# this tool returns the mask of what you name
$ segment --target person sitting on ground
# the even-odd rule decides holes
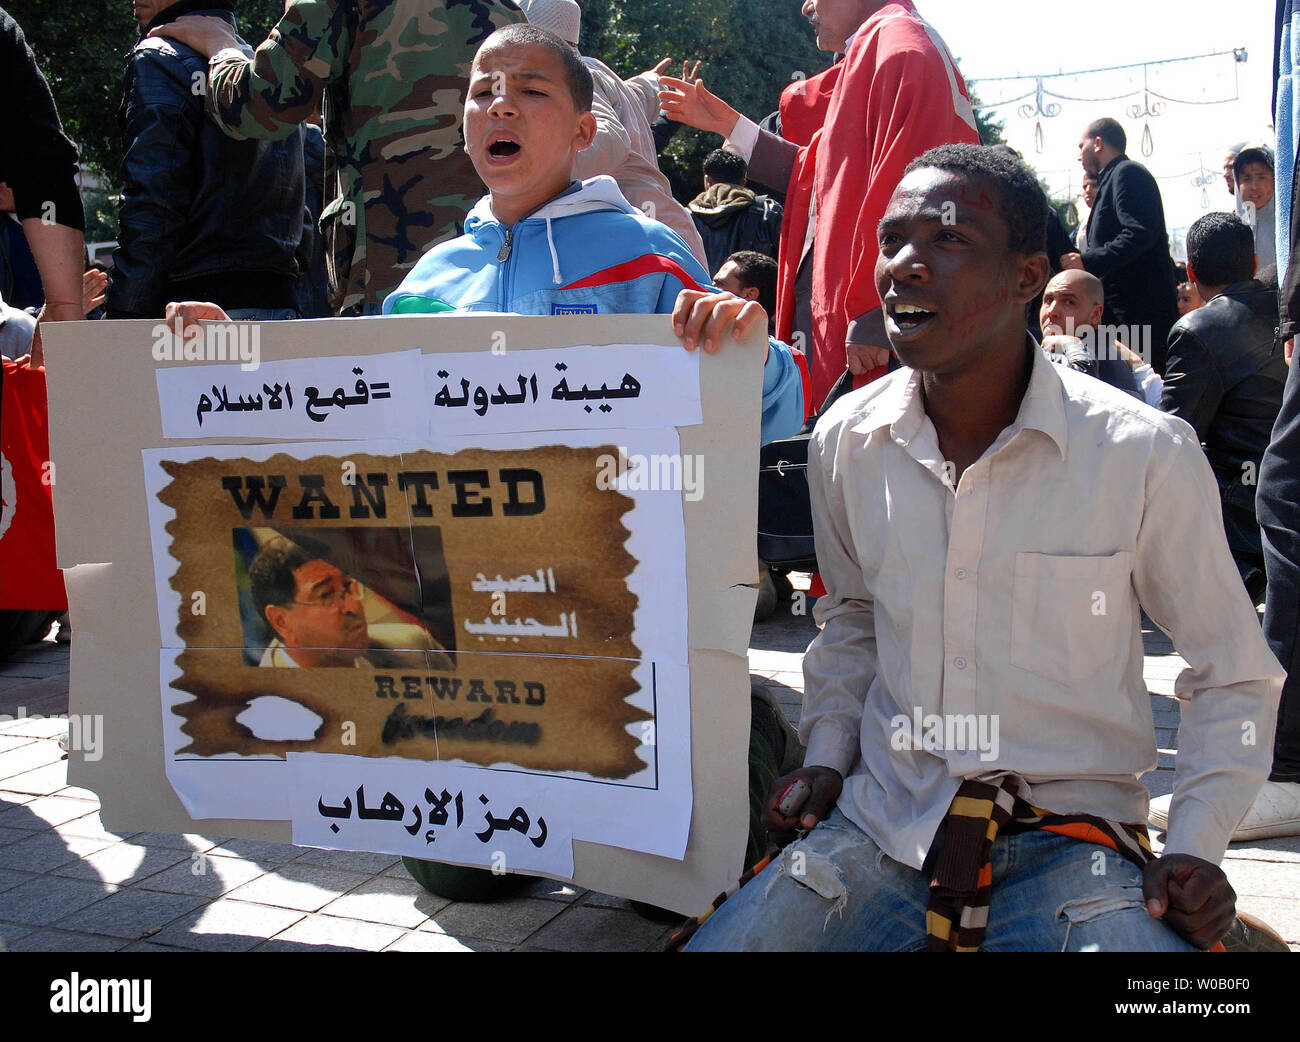
[[[778,273],[776,261],[768,255],[750,250],[741,250],[729,255],[721,266],[716,270],[713,281],[718,288],[759,304],[769,317],[769,334],[773,333],[776,297],[776,286]]]
[[[1234,214],[1219,212],[1204,215],[1193,224],[1187,235],[1188,273],[1206,304],[1179,319],[1170,332],[1161,408],[1191,424],[1206,452],[1220,492],[1223,520],[1234,559],[1254,605],[1262,601],[1266,585],[1260,528],[1255,505],[1259,471],[1282,400],[1286,368],[1281,352],[1273,349],[1278,312],[1278,294],[1253,278],[1257,271],[1254,242],[1249,226]]]
[[[1101,281],[1090,273],[1074,269],[1067,269],[1052,277],[1044,290],[1039,318],[1043,335],[1042,346],[1052,358],[1106,382],[1136,397],[1143,397],[1133,370],[1120,354],[1113,332],[1100,324],[1104,309],[1104,291]]]
[[[773,785],[766,818],[773,833],[810,830],[701,923],[686,950],[1182,950],[1211,947],[1236,924],[1232,889],[1217,862],[1266,773],[1281,676],[1238,577],[1216,512],[1214,479],[1190,427],[1068,367],[1052,365],[1025,332],[1025,308],[1047,280],[1044,195],[1033,171],[1007,155],[982,146],[954,145],[931,149],[909,165],[881,220],[875,281],[886,310],[888,339],[905,367],[835,403],[813,432],[808,470],[818,557],[827,591],[814,610],[822,631],[807,652],[801,733],[808,743],[806,766]],[[1139,779],[1157,760],[1139,631],[1140,607],[1168,632],[1189,666],[1175,684],[1185,708],[1170,830],[1162,856],[1153,857],[1145,826],[1148,792]],[[1247,720],[1257,729],[1258,742],[1240,740]]]
[[[706,156],[703,165],[704,190],[687,205],[703,241],[710,269],[716,271],[730,254],[741,250],[763,253],[775,261],[779,248],[783,208],[768,196],[760,196],[747,186],[747,162],[734,152],[716,148]]]

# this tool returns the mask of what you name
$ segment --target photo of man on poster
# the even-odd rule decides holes
[[[329,560],[327,549],[308,538],[299,543],[278,535],[261,545],[248,568],[248,587],[256,614],[269,628],[271,637],[257,664],[263,667],[318,668],[322,667],[452,669],[453,662],[433,633]],[[370,621],[367,600],[378,600],[386,618],[397,616],[396,621]]]

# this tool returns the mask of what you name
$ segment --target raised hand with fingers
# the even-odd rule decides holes
[[[725,137],[732,132],[741,113],[707,90],[702,79],[695,78],[660,76],[660,104],[667,118],[703,130],[713,132]]]

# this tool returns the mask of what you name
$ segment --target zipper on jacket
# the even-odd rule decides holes
[[[505,228],[505,236],[504,241],[498,252],[497,257],[499,265],[499,307],[504,311],[509,310],[509,283],[508,274],[511,264],[514,228]]]

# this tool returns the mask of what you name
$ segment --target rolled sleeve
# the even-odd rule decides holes
[[[232,47],[217,52],[209,60],[207,102],[209,115],[227,135],[237,139],[284,140],[317,109],[326,83],[343,79],[353,42],[352,6],[331,0],[295,0],[251,57]]]
[[[739,155],[746,163],[750,162],[756,144],[761,133],[759,126],[752,120],[742,114],[730,133],[724,141],[722,147]]]

